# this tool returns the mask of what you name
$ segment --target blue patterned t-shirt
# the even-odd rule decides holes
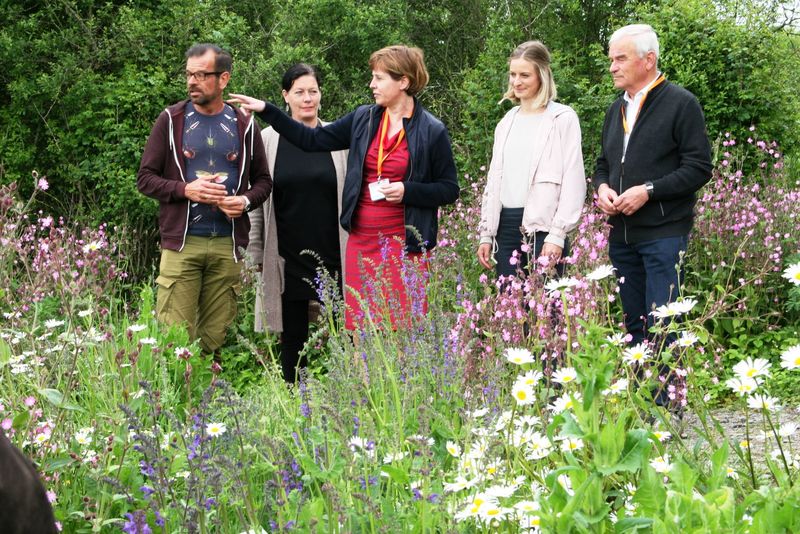
[[[239,179],[239,163],[241,155],[241,145],[238,134],[237,117],[232,108],[226,104],[221,112],[215,115],[206,115],[198,112],[190,101],[186,104],[182,148],[185,163],[187,184],[202,176],[217,175],[216,182],[225,185],[229,196],[235,194]],[[225,214],[215,206],[201,203],[191,202],[190,207],[188,234],[200,236],[226,236],[232,234],[232,224]]]

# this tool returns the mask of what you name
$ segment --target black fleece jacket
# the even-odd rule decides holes
[[[594,180],[595,189],[605,183],[618,193],[649,181],[653,182],[653,192],[650,199],[634,214],[627,216],[620,214],[608,218],[612,227],[609,238],[613,242],[633,243],[688,234],[693,225],[695,194],[710,179],[712,170],[710,146],[701,107],[693,94],[683,88],[665,81],[650,91],[639,113],[630,136],[624,162],[622,162],[624,134],[621,111],[626,105],[622,95],[610,106],[606,114],[602,135],[602,149],[597,161]]]
[[[414,111],[411,118],[404,121],[410,157],[408,169],[404,182],[404,196],[402,202],[404,206],[406,231],[406,247],[409,252],[434,249],[438,230],[438,207],[455,201],[460,193],[449,135],[443,123],[426,110],[415,100]],[[342,198],[342,210],[340,222],[345,230],[350,231],[352,218],[362,186],[364,161],[370,143],[376,134],[386,108],[376,105],[365,105],[325,126],[310,128],[292,119],[274,105],[267,103],[266,107],[258,116],[291,142],[306,151],[332,151],[349,149],[346,174]],[[415,229],[422,238],[421,242],[409,227]]]

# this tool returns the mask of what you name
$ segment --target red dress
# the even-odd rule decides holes
[[[409,325],[410,316],[427,313],[427,302],[425,291],[425,282],[427,278],[427,254],[405,252],[405,228],[404,205],[391,203],[384,200],[372,201],[368,185],[377,181],[380,129],[370,144],[365,158],[360,196],[354,212],[347,244],[345,262],[345,326],[349,331],[370,323],[364,320],[368,312],[375,324],[382,323],[388,315],[393,329]],[[409,162],[408,142],[404,136],[400,143],[385,157],[382,167],[382,177],[392,182],[403,181]],[[384,140],[384,147],[394,147],[399,134]]]

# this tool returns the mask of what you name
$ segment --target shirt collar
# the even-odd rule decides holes
[[[623,91],[623,97],[626,102],[629,103],[640,100],[642,96],[648,92],[660,77],[662,73],[658,70],[654,79],[646,86],[640,90],[635,94],[633,98],[629,98],[627,91]]]

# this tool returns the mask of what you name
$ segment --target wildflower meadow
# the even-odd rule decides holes
[[[129,283],[126,254],[130,244],[124,230],[107,226],[87,227],[34,210],[35,199],[22,199],[15,186],[0,188],[0,306],[4,317],[0,336],[0,427],[37,465],[62,532],[161,532],[800,532],[800,446],[796,443],[800,376],[800,220],[797,216],[800,184],[789,179],[777,144],[759,140],[754,130],[748,140],[724,136],[718,141],[714,179],[701,193],[691,248],[684,259],[687,278],[678,301],[653,311],[662,344],[627,347],[617,296],[618,282],[607,260],[604,220],[590,198],[575,236],[565,278],[553,278],[544,264],[532,276],[500,280],[480,269],[474,255],[483,172],[466,177],[461,201],[441,213],[441,235],[427,276],[429,312],[416,314],[409,328],[393,331],[372,320],[352,337],[342,328],[341,299],[323,272],[319,281],[324,298],[320,320],[306,347],[312,363],[296,385],[286,387],[274,362],[275,339],[252,333],[252,282],[220,366],[205,358],[182,328],[161,328],[153,318],[154,283]],[[742,415],[743,433],[732,433],[717,420],[720,411]],[[672,409],[656,408],[651,399],[658,388],[666,388]],[[34,196],[47,194],[48,178],[34,173]],[[422,275],[409,267],[408,280]]]

